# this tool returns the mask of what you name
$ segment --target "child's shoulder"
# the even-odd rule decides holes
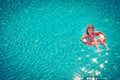
[[[84,34],[83,36],[88,37],[88,34]]]

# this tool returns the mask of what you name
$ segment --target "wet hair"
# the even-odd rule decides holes
[[[86,34],[88,34],[89,36],[88,29],[93,29],[93,31],[94,31],[94,26],[92,24],[89,24],[86,29]],[[93,33],[94,33],[94,32]]]

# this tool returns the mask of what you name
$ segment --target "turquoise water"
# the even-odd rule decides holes
[[[119,34],[120,28],[120,4],[119,0],[62,0],[25,0],[27,1],[21,0],[4,0],[0,2],[0,80],[93,80],[89,78],[95,78],[95,80],[99,79],[100,80],[120,80],[120,53],[119,49],[120,45],[120,38]],[[101,31],[105,33],[107,37],[107,44],[111,50],[107,52],[103,46],[99,46],[103,53],[98,54],[93,46],[89,47],[82,43],[79,39],[85,32],[86,25],[92,23],[95,27],[96,30]]]

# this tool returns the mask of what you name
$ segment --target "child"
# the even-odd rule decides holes
[[[86,29],[86,34],[84,34],[80,40],[81,40],[85,43],[87,43],[91,42],[90,45],[93,44],[96,48],[97,52],[101,52],[101,51],[98,47],[98,43],[102,43],[100,44],[105,45],[103,46],[107,49],[105,50],[110,50],[107,46],[105,42],[103,40],[105,37],[105,35],[101,32],[103,35],[103,36],[97,39],[95,33],[96,35],[97,31],[94,31],[94,26],[91,24],[89,24]]]

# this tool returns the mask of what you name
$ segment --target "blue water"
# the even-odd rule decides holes
[[[120,0],[24,0],[4,0],[0,2],[0,80],[88,80],[92,80],[89,78],[95,78],[95,80],[99,79],[100,80],[120,80],[120,52],[119,48],[120,46],[120,40],[119,42],[120,36],[119,37],[120,29]],[[85,29],[88,23],[94,24],[96,30],[101,31],[105,33],[107,37],[107,44],[111,51],[106,51],[103,46],[99,46],[103,53],[97,53],[94,47],[89,47],[84,44],[79,40],[82,35],[85,34]]]

